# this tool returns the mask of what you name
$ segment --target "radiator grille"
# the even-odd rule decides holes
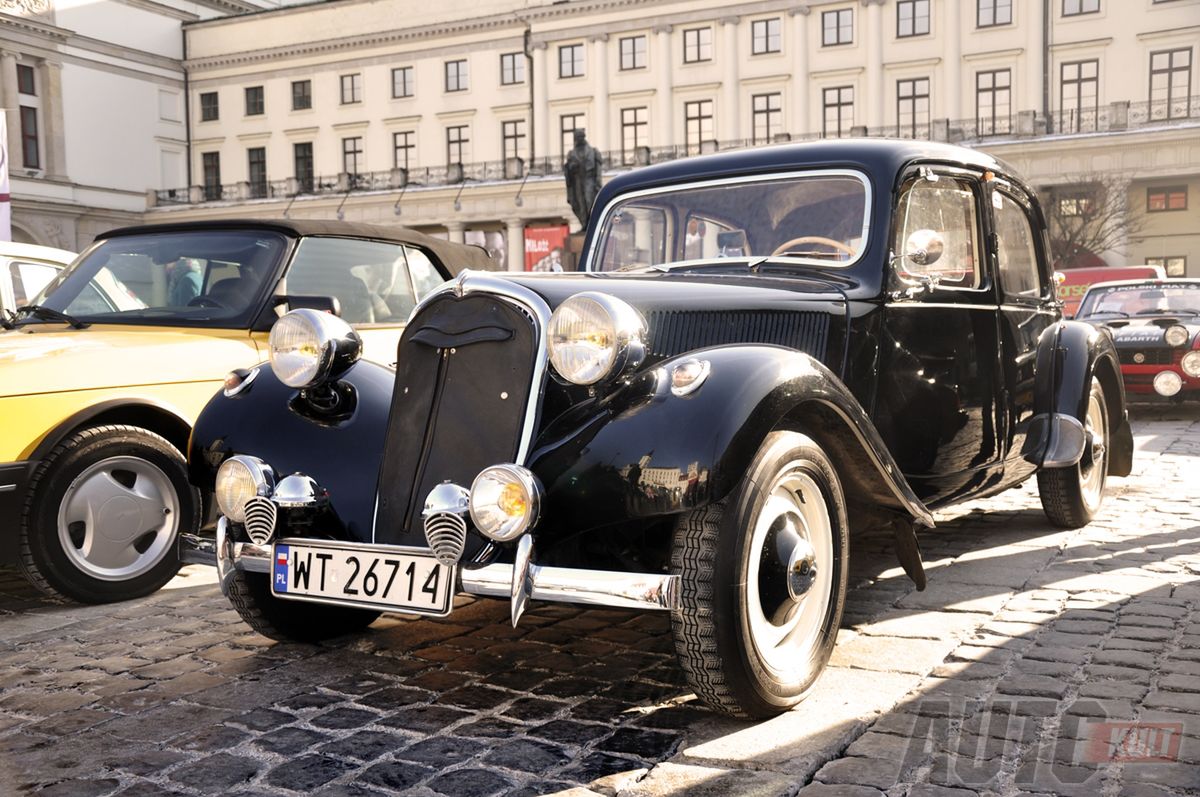
[[[1119,359],[1122,364],[1167,365],[1177,362],[1182,357],[1182,352],[1163,348],[1141,350],[1137,349],[1119,349]],[[1144,358],[1140,363],[1134,358],[1138,354],[1142,354]]]
[[[752,343],[778,345],[802,351],[818,359],[824,360],[828,340],[829,316],[824,313],[787,311],[736,310],[732,311],[653,311],[648,314],[651,352],[657,357],[667,358],[700,348],[738,343]]]

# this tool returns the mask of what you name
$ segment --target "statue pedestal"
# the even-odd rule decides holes
[[[580,257],[586,235],[584,231],[570,233],[567,238],[563,266],[565,271],[578,271],[580,267]]]

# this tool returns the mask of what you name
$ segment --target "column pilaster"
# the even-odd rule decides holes
[[[656,43],[656,56],[657,62],[654,66],[657,78],[655,110],[654,116],[651,120],[651,144],[660,147],[672,146],[676,143],[674,132],[673,85],[672,72],[673,67],[672,26],[662,25],[654,28]]]
[[[866,106],[865,123],[868,129],[883,127],[885,87],[883,76],[883,25],[882,12],[883,0],[861,0],[866,12],[865,31],[867,55],[866,90]]]
[[[793,64],[793,81],[791,123],[789,133],[801,136],[813,132],[810,121],[809,41],[808,22],[810,11],[809,6],[800,6],[789,11],[792,19],[792,30],[794,59]]]
[[[446,222],[448,236],[448,240],[453,243],[463,244],[465,241],[465,223],[461,222]]]
[[[44,61],[39,69],[43,89],[43,100],[42,113],[46,159],[46,173],[48,177],[64,179],[67,174],[62,86],[62,64],[54,61]]]
[[[8,150],[10,158],[10,175],[14,170],[13,164],[21,164],[21,149],[19,103],[16,71],[17,55],[7,51],[0,51],[0,107],[5,110],[7,117]]]
[[[525,267],[525,250],[524,239],[525,221],[520,218],[510,218],[505,221],[507,242],[507,266],[509,271],[523,271]]]
[[[531,123],[535,138],[534,145],[536,149],[531,160],[540,158],[548,161],[553,157],[550,136],[547,75],[546,65],[547,47],[546,42],[535,42],[531,44],[532,54],[532,73],[530,77],[533,82],[533,107],[531,111]]]
[[[601,34],[590,39],[593,44],[596,94],[596,108],[589,135],[592,145],[602,152],[607,152],[612,149],[609,113],[609,65],[608,61],[609,39],[608,34]]]
[[[741,128],[739,95],[740,89],[738,47],[738,38],[739,18],[735,16],[720,19],[724,38],[722,57],[724,65],[721,106],[718,110],[720,136],[722,140],[732,142],[741,138],[740,132]]]

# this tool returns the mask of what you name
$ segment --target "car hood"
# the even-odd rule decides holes
[[[254,365],[260,358],[248,332],[244,330],[206,330],[92,326],[79,330],[40,324],[0,333],[0,397],[139,385],[221,380],[230,369]]]
[[[1189,330],[1189,342],[1193,342],[1200,331],[1200,322],[1193,318],[1184,319],[1174,316],[1154,316],[1146,318],[1119,318],[1093,322],[1109,330],[1117,347],[1142,347],[1155,344],[1166,345],[1164,338],[1165,329],[1180,324]]]

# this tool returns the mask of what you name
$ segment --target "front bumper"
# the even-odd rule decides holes
[[[532,536],[526,534],[517,546],[516,562],[512,564],[498,563],[471,569],[459,567],[459,592],[479,596],[509,598],[511,603],[511,619],[515,626],[529,599],[594,606],[648,610],[671,610],[679,607],[678,575],[619,572],[540,566],[533,562]],[[270,573],[272,569],[272,544],[262,545],[236,541],[228,531],[228,521],[222,516],[218,521],[215,539],[196,534],[180,534],[180,557],[183,562],[216,566],[223,593],[228,594],[228,585],[236,571]]]
[[[18,527],[30,476],[36,463],[31,461],[0,464],[0,564],[10,564],[16,562],[18,550]]]
[[[1184,373],[1178,363],[1157,365],[1153,364],[1130,364],[1122,363],[1121,372],[1127,394],[1139,401],[1176,400],[1200,398],[1200,378],[1193,378]],[[1176,394],[1168,396],[1160,395],[1154,385],[1155,376],[1163,372],[1172,372],[1181,378],[1181,388]]]

